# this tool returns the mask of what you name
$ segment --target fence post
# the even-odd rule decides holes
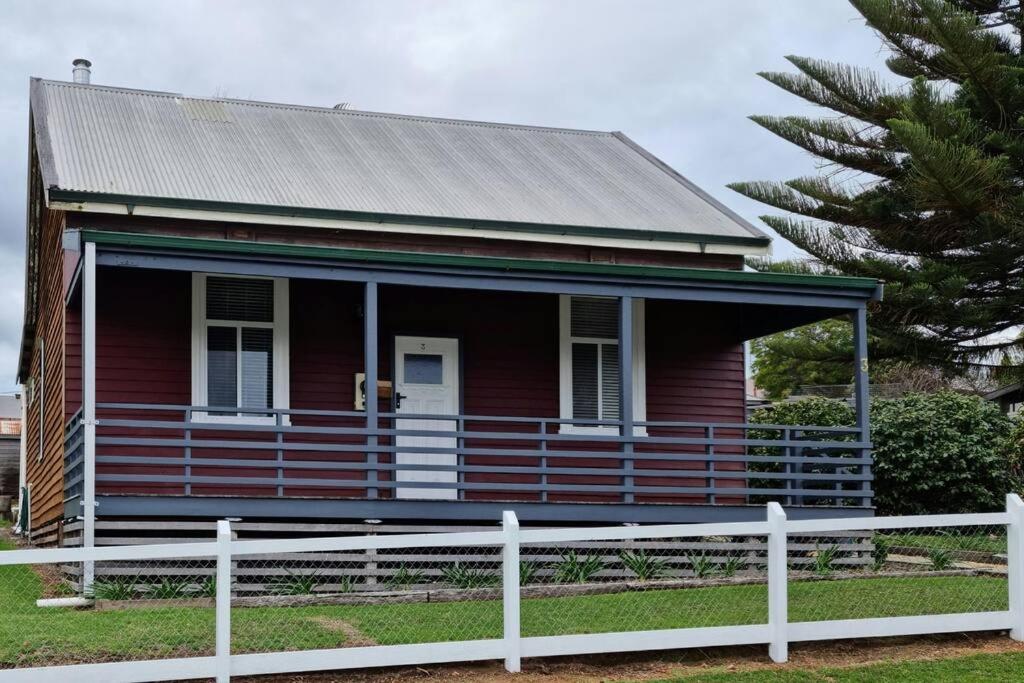
[[[217,527],[216,603],[215,627],[216,683],[228,683],[230,678],[231,636],[231,545],[232,535],[229,520],[218,520]]]
[[[788,619],[788,596],[786,514],[781,506],[776,502],[769,502],[767,506],[768,538],[768,558],[767,562],[768,582],[768,620],[770,632],[769,656],[775,663],[785,663],[788,659],[787,623]]]
[[[503,529],[505,541],[503,551],[503,599],[504,639],[506,651],[505,667],[508,672],[515,673],[521,671],[520,640],[521,636],[520,625],[520,567],[519,524],[514,511],[503,511]]]
[[[1012,624],[1010,632],[1010,637],[1015,640],[1020,641],[1024,640],[1024,501],[1016,494],[1012,493],[1007,495],[1006,508],[1009,515],[1009,523],[1007,527],[1007,566],[1008,574],[1009,606]]]

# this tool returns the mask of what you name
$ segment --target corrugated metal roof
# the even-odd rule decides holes
[[[618,133],[543,128],[230,100],[189,98],[174,94],[36,80],[32,83],[32,106],[44,180],[48,188],[84,193],[359,213],[516,224],[556,225],[702,235],[743,241],[764,239],[764,234]]]

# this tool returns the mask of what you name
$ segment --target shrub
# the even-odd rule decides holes
[[[879,515],[965,513],[1002,509],[1006,492],[1011,490],[1010,466],[1012,462],[1024,463],[1024,425],[1011,432],[1011,421],[1002,414],[997,405],[977,397],[943,391],[931,394],[909,394],[899,399],[873,399],[870,413],[874,463],[874,503]],[[813,397],[755,410],[750,418],[753,423],[841,426],[854,424],[854,409],[845,402],[817,397]],[[773,439],[780,438],[778,431],[751,430],[750,438]],[[764,447],[751,449],[752,453],[778,455],[783,449]],[[756,464],[751,471],[780,471],[778,466]]]
[[[666,562],[649,555],[642,549],[636,551],[624,550],[620,552],[620,558],[624,566],[634,574],[639,580],[643,581],[654,580],[660,578],[666,570]]]
[[[1011,423],[994,403],[975,397],[945,391],[932,394],[909,394],[901,398],[874,401],[871,408],[872,436],[874,448],[875,505],[881,515],[967,513],[1001,509],[1010,486],[1005,444],[1011,430]]]
[[[855,422],[855,410],[843,401],[819,397],[808,397],[803,399],[767,406],[754,410],[751,415],[751,423],[764,424],[830,426],[852,426]],[[766,438],[778,438],[778,431],[770,433]]]
[[[475,569],[457,562],[452,565],[443,568],[442,572],[445,578],[446,582],[458,588],[469,589],[489,587],[497,584],[501,580],[499,576],[482,569]]]
[[[586,583],[604,568],[602,558],[595,556],[579,556],[575,551],[571,550],[561,554],[562,561],[554,566],[555,572],[555,581],[562,584],[579,583]]]

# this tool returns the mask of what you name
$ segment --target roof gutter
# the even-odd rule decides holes
[[[590,226],[544,224],[365,212],[171,198],[95,193],[51,188],[47,194],[51,207],[65,210],[134,215],[160,215],[151,209],[161,209],[175,212],[174,217],[184,217],[181,212],[196,212],[195,218],[201,218],[203,214],[229,214],[231,219],[220,216],[220,220],[280,224],[282,219],[304,219],[310,221],[349,222],[352,226],[332,225],[324,227],[346,227],[366,229],[365,223],[377,224],[375,230],[388,225],[401,232],[403,227],[460,229],[475,234],[490,232],[507,234],[506,239],[521,239],[522,235],[543,236],[547,242],[554,236],[583,238],[587,242],[612,239],[619,240],[631,248],[650,249],[656,248],[680,250],[686,244],[693,252],[713,245],[729,249],[725,253],[746,254],[763,253],[768,250],[771,240],[765,235],[736,236]]]

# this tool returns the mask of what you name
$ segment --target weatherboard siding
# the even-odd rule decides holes
[[[32,528],[39,528],[61,517],[63,509],[64,389],[64,305],[62,280],[63,274],[61,237],[64,226],[64,212],[43,209],[39,242],[39,280],[38,321],[34,332],[37,342],[33,346],[26,377],[33,378],[36,388],[27,405],[25,429],[26,445],[26,482],[31,485],[30,512]]]
[[[458,337],[461,349],[463,414],[558,417],[558,297],[539,294],[386,286],[380,292],[380,378],[390,379],[394,335]],[[97,401],[102,402],[189,404],[190,400],[190,281],[187,273],[100,267],[98,276]],[[710,307],[695,303],[650,301],[647,319],[647,394],[649,419],[742,422],[744,415],[743,353],[730,321],[717,318]],[[354,405],[354,374],[362,370],[362,286],[351,283],[292,279],[290,287],[290,402],[293,409],[350,410]],[[339,480],[333,487],[284,486],[286,496],[365,497],[366,485],[363,471],[302,471],[304,477]],[[240,470],[194,465],[194,475],[274,476],[274,450],[264,452],[194,448],[192,457],[237,457],[268,460],[267,466]],[[100,464],[98,473],[182,474],[182,467],[161,465],[160,457],[181,457],[180,448],[148,449],[152,464],[137,466]],[[222,486],[194,484],[193,495],[275,495],[274,486]],[[99,484],[98,493],[184,493],[179,484]],[[295,416],[293,425],[362,426],[361,418]],[[537,475],[468,474],[468,482],[540,483]],[[677,471],[663,477],[638,479],[644,485],[703,485],[703,480]],[[469,500],[504,499],[539,500],[540,493],[530,492],[469,492]],[[551,476],[551,483],[618,483],[619,476]],[[509,459],[499,455],[467,457],[467,465],[530,464],[531,459]],[[549,501],[615,501],[610,494],[551,494]],[[640,502],[705,502],[703,497],[638,496]],[[101,415],[100,435],[155,436],[145,430],[104,428]],[[362,461],[362,453],[316,453],[317,460]],[[251,433],[227,429],[203,433],[210,438],[253,438]],[[137,449],[127,446],[103,446],[101,456],[137,453]],[[553,446],[549,464],[585,465],[577,459],[560,461]],[[617,460],[588,460],[585,466],[616,467]],[[284,448],[286,460],[313,456]],[[641,462],[637,466],[664,469],[664,461]],[[68,397],[77,395],[77,382],[69,375]],[[393,497],[392,489],[380,488],[380,497]],[[685,434],[681,431],[662,430],[660,434]],[[162,430],[159,436],[183,435]],[[356,436],[343,442],[361,443]]]

